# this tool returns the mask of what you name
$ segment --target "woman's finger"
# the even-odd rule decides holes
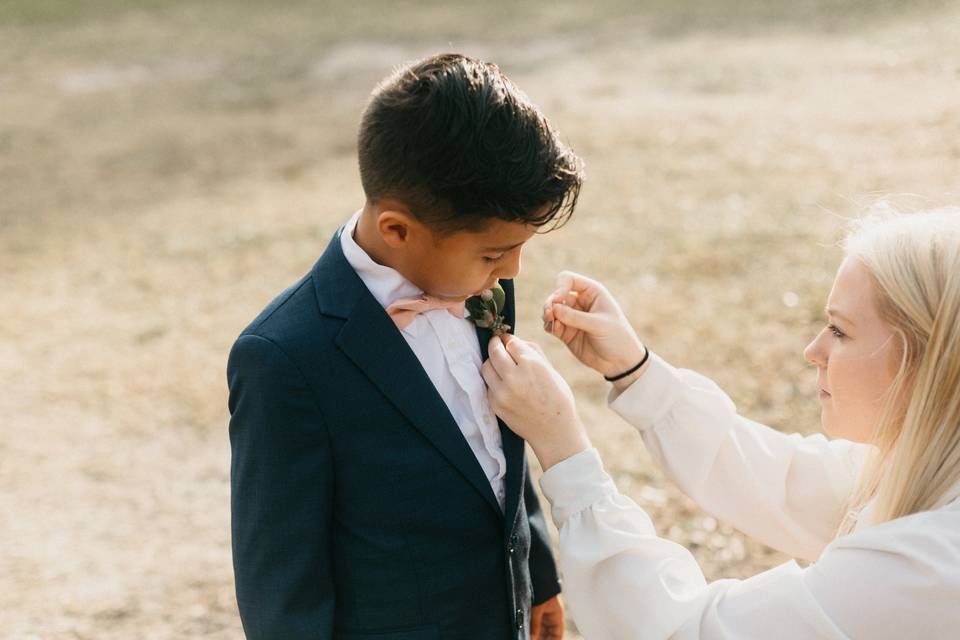
[[[553,296],[551,295],[544,304],[542,311],[543,330],[552,335],[556,335],[554,332],[554,327],[556,320],[553,310]]]
[[[599,333],[602,329],[605,321],[596,313],[582,311],[561,305],[554,305],[555,324],[558,323],[589,333]]]
[[[480,369],[481,375],[488,387],[492,390],[499,386],[502,382],[501,378],[494,367],[490,359],[484,362]]]
[[[515,336],[507,334],[502,337],[506,351],[518,365],[521,358],[532,353],[535,353],[532,344]]]
[[[500,377],[504,378],[511,370],[516,368],[517,364],[515,360],[508,352],[501,337],[495,335],[490,341],[488,348],[489,361],[491,361],[494,368]]]
[[[561,339],[567,329],[565,325],[555,315],[551,310],[554,319],[545,325],[545,330],[554,337]]]
[[[572,271],[564,270],[559,273],[557,277],[557,284],[558,288],[565,288],[571,291],[587,291],[594,289],[602,288],[602,284],[595,280],[587,276]]]
[[[552,293],[544,303],[542,309],[542,319],[545,323],[553,321],[553,298]]]
[[[541,345],[536,342],[531,341],[527,343],[541,356],[546,360],[546,354]]]
[[[576,294],[575,298],[581,308],[588,308],[604,288],[602,284],[586,276],[570,271],[562,271],[557,278],[557,287],[555,293],[562,292],[562,295],[566,296],[572,293]]]
[[[502,337],[508,352],[519,364],[519,359],[524,356],[538,354],[542,356],[545,355],[543,351],[537,343],[532,341],[524,340],[513,335],[507,334]]]
[[[578,292],[565,289],[561,287],[555,290],[548,295],[544,303],[544,309],[552,308],[553,304],[561,304],[574,307],[581,306],[580,301],[582,297]]]

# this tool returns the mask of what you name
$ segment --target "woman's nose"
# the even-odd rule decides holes
[[[825,332],[821,331],[807,346],[804,350],[803,355],[806,361],[814,365],[822,367],[826,366],[827,356],[823,347],[821,340]]]

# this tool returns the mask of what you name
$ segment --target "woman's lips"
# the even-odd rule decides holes
[[[831,394],[820,388],[820,392],[819,396],[821,400],[823,400],[831,398]]]

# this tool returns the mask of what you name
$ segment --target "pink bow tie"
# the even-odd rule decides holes
[[[403,330],[420,314],[431,310],[446,309],[452,315],[459,318],[463,318],[465,310],[465,301],[450,301],[425,294],[418,298],[402,299],[397,301],[388,306],[386,310],[399,329]]]

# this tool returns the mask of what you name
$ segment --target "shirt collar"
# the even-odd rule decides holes
[[[354,234],[362,210],[358,210],[344,226],[340,237],[341,245],[345,258],[358,275],[381,306],[386,308],[391,304],[401,299],[418,297],[423,294],[422,290],[408,280],[395,269],[375,262],[355,241]]]
[[[424,292],[394,269],[376,262],[355,242],[354,233],[363,209],[356,211],[341,231],[340,240],[343,253],[348,262],[380,305],[385,309],[391,304],[399,300],[420,297]],[[415,321],[402,330],[412,336],[420,334]],[[469,317],[469,313],[465,311],[464,318]]]

